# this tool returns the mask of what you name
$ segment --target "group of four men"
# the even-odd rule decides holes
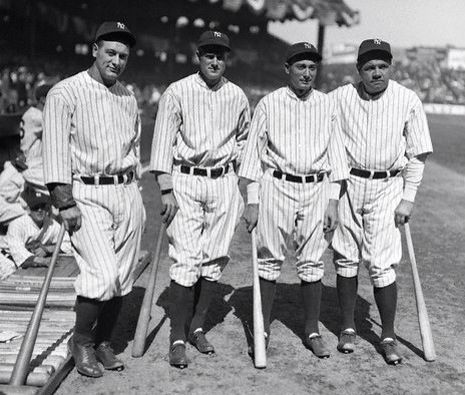
[[[364,41],[360,46],[357,66],[362,82],[344,86],[327,95],[312,88],[321,56],[313,45],[304,42],[291,45],[283,62],[289,83],[261,99],[251,121],[248,101],[243,91],[223,76],[231,43],[224,33],[209,30],[201,35],[197,45],[199,71],[170,85],[161,97],[154,131],[150,167],[159,186],[169,242],[171,321],[169,364],[182,368],[187,366],[186,341],[190,341],[201,353],[215,353],[203,329],[209,305],[223,270],[229,260],[228,249],[244,207],[238,184],[238,175],[247,185],[247,204],[244,215],[248,231],[257,228],[259,271],[267,345],[270,339],[270,318],[275,290],[287,242],[293,237],[305,313],[305,344],[317,357],[329,357],[329,352],[318,329],[323,272],[322,255],[332,240],[342,321],[338,347],[341,352],[353,352],[356,333],[354,318],[358,266],[362,262],[368,267],[382,321],[381,347],[388,363],[398,363],[401,359],[396,345],[394,327],[397,294],[394,267],[400,260],[401,249],[399,227],[410,217],[416,190],[421,180],[425,158],[432,150],[425,114],[418,96],[390,79],[392,53],[388,43],[376,39]],[[146,214],[136,181],[139,177],[140,120],[134,96],[118,81],[136,38],[122,22],[105,22],[98,29],[92,51],[95,60],[91,68],[60,82],[48,94],[44,115],[44,173],[51,196],[70,235],[80,272],[77,280],[76,325],[70,348],[80,374],[99,378],[105,369],[123,369],[123,364],[114,354],[110,345],[111,333],[121,307],[121,297],[130,293]]]

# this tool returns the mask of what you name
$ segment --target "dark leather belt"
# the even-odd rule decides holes
[[[221,177],[229,172],[230,167],[229,165],[215,168],[206,168],[194,167],[183,165],[180,166],[180,171],[185,174],[204,176],[215,179]]]
[[[382,179],[396,176],[401,171],[399,170],[375,171],[373,171],[365,170],[353,168],[350,170],[350,174],[360,177],[364,178],[373,179]]]
[[[283,179],[291,182],[302,183],[319,182],[323,181],[325,173],[314,174],[305,176],[299,176],[281,172],[277,170],[273,171],[273,173],[274,178]]]
[[[132,182],[135,178],[135,172],[131,171],[124,174],[119,174],[112,176],[103,176],[99,175],[93,176],[81,176],[80,178],[84,184],[91,185],[113,185]]]

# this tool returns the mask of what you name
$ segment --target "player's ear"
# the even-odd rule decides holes
[[[94,58],[96,58],[98,49],[98,43],[94,42],[92,45],[92,54]]]
[[[286,62],[284,65],[284,69],[286,74],[289,74],[290,72],[290,65]]]

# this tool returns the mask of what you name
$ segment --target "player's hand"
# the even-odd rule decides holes
[[[82,215],[80,210],[76,205],[67,209],[60,210],[60,216],[65,226],[65,228],[70,234],[80,229],[82,220]]]
[[[395,210],[395,223],[396,227],[398,227],[404,225],[410,218],[413,210],[414,204],[415,203],[402,199],[401,201]]]
[[[161,213],[162,219],[163,222],[168,226],[174,218],[179,208],[178,204],[173,192],[171,191],[172,192],[162,195],[161,194],[162,209]]]
[[[338,217],[338,205],[339,201],[338,200],[330,199],[324,215],[324,219],[323,230],[324,233],[328,233],[334,231],[337,227],[339,222]]]
[[[243,216],[243,218],[246,223],[247,230],[250,234],[252,231],[256,226],[258,221],[259,209],[259,205],[257,204],[247,204]]]
[[[48,267],[50,263],[50,258],[40,257],[35,257],[34,260],[34,267]]]

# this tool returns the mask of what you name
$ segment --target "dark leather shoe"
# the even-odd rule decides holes
[[[103,365],[104,369],[109,370],[115,370],[120,371],[124,369],[124,364],[121,360],[116,357],[112,348],[111,347],[110,343],[105,341],[99,344],[99,345],[95,350],[95,354],[98,361]]]
[[[346,354],[354,352],[355,348],[356,333],[355,330],[351,329],[346,329],[342,331],[341,331],[337,347],[338,348],[336,349],[342,353]]]
[[[304,345],[313,352],[316,357],[321,358],[329,358],[330,356],[330,352],[326,345],[322,339],[321,335],[317,335],[319,336],[312,336],[314,337],[306,336],[306,337],[304,341]]]
[[[200,330],[190,334],[190,340],[191,344],[195,346],[200,353],[211,355],[215,353],[215,350],[212,344],[207,340],[204,332]]]
[[[73,357],[77,371],[82,375],[95,378],[102,377],[103,375],[103,371],[96,358],[95,351],[92,345],[81,345],[74,343],[73,338],[71,338],[68,343],[68,348]]]
[[[186,353],[186,347],[184,343],[175,343],[177,344],[173,344],[170,346],[169,355],[169,361],[170,365],[178,368],[181,369],[187,368],[188,364]]]
[[[396,340],[392,339],[388,338],[390,339],[385,339],[380,342],[380,345],[381,351],[387,363],[392,365],[396,365],[401,363],[402,361],[402,357],[399,352]]]

